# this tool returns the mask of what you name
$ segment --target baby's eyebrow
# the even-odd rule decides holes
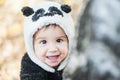
[[[62,35],[64,36],[59,36],[56,38],[67,38],[67,35]]]
[[[61,35],[57,37],[55,38],[67,38],[67,35]],[[42,39],[47,39],[44,37],[38,36],[40,37],[36,37],[35,40]]]
[[[46,39],[43,37],[39,37],[35,38],[35,40],[42,39]]]

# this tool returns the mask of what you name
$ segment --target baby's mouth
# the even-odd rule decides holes
[[[47,59],[51,61],[52,62],[56,62],[58,59],[60,55],[55,55],[51,56],[47,56]]]

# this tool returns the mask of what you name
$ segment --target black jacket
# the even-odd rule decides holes
[[[55,71],[55,73],[48,72],[43,69],[37,65],[33,62],[32,62],[27,53],[23,56],[21,64],[21,66],[20,79],[23,80],[62,80],[62,74],[63,70],[61,71]]]

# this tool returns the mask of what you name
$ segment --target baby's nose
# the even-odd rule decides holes
[[[57,51],[58,49],[57,45],[53,43],[54,44],[49,44],[49,51],[53,52],[51,51]]]

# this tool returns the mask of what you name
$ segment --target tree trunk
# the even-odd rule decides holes
[[[65,71],[66,71],[64,75],[66,76],[64,77],[69,79],[67,80],[120,80],[120,12],[120,1],[118,0],[89,0],[86,4],[86,6],[83,12],[82,16],[79,16],[79,20],[78,23],[79,23],[76,29],[76,42],[77,40],[76,46],[72,52],[70,63],[68,65]]]

